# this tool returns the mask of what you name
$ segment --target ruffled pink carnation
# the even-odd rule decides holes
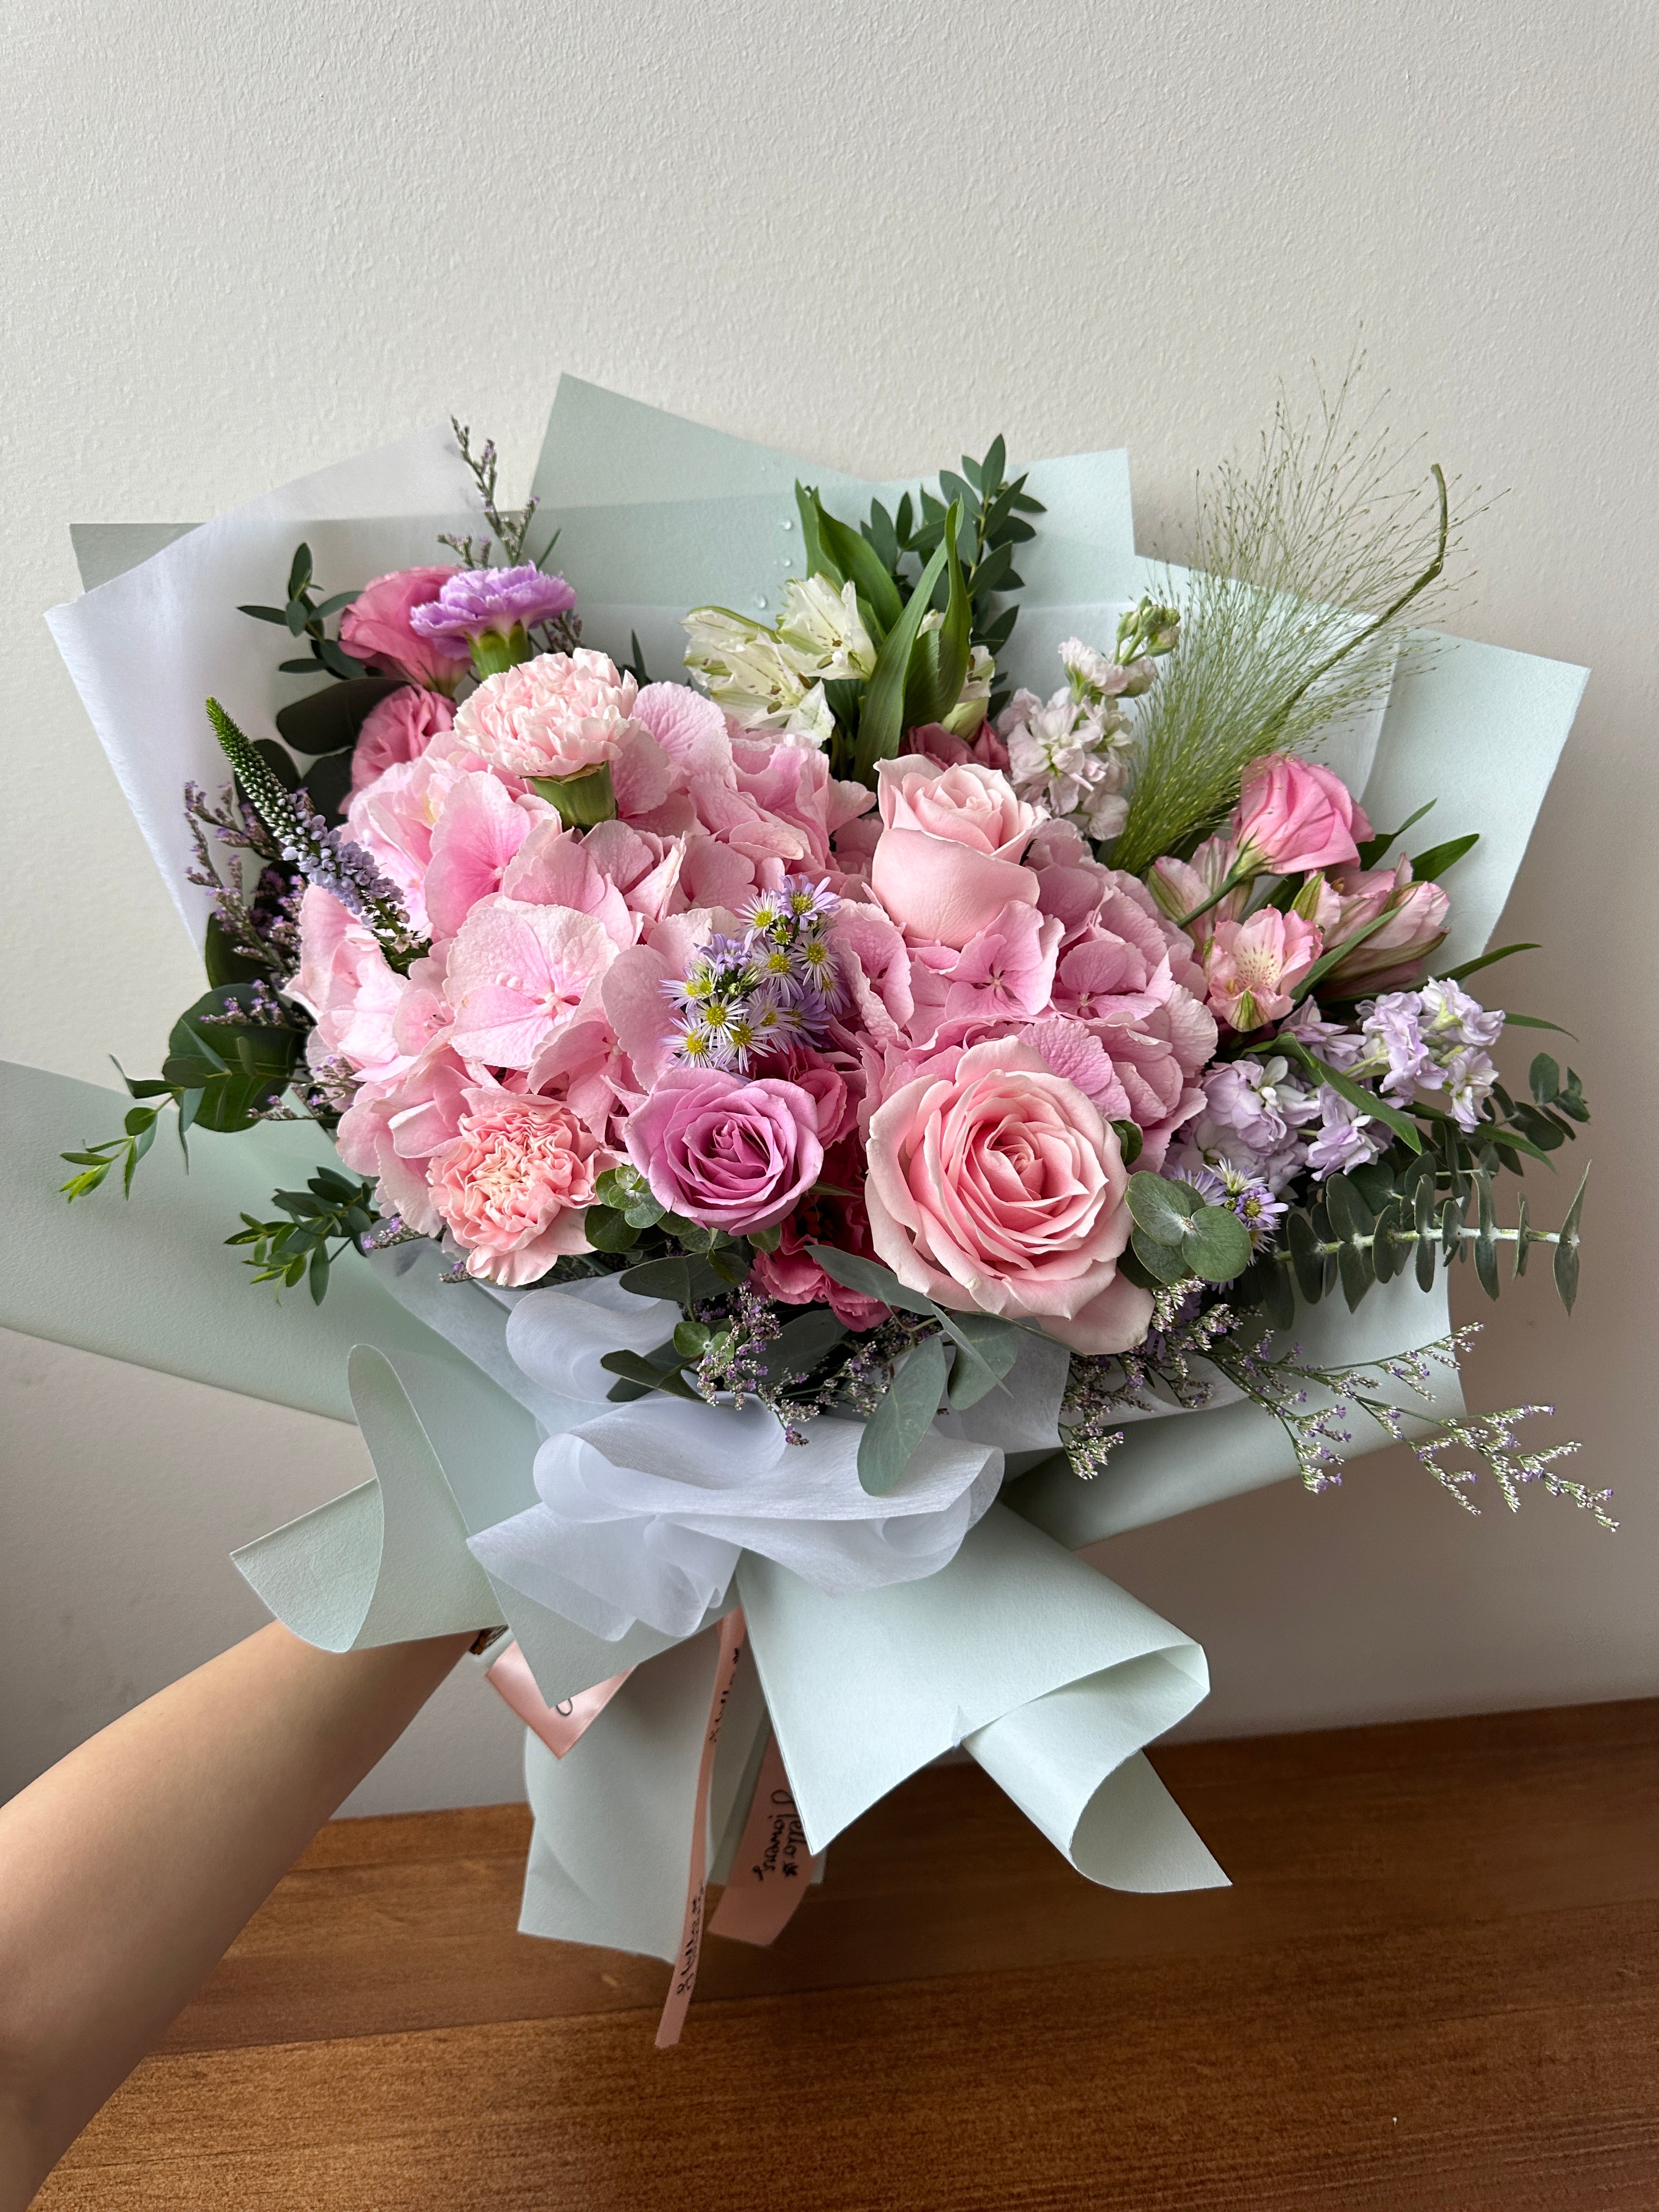
[[[465,1092],[467,1107],[455,1137],[433,1154],[427,1170],[430,1199],[435,1212],[465,1252],[468,1273],[510,1287],[535,1281],[562,1255],[592,1249],[582,1231],[598,1174],[617,1163],[617,1155],[597,1145],[566,1103],[476,1088]]]
[[[456,716],[456,732],[489,763],[513,776],[562,780],[580,775],[609,762],[636,726],[631,718],[639,688],[632,675],[623,675],[605,654],[583,648],[572,654],[546,653],[491,675],[465,701]]]

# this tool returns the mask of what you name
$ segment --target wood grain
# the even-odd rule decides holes
[[[36,2202],[64,2212],[318,2212],[762,2206],[840,2212],[849,2207],[1279,2207],[1446,2212],[1659,2205],[1659,1701],[1164,1749],[1156,1764],[1233,1878],[1232,1890],[1179,1898],[1127,1898],[1082,1882],[974,1767],[933,1769],[894,1794],[831,1849],[828,1877],[772,1953],[711,1940],[683,2047],[659,2056],[651,2035],[667,1971],[653,1962],[533,1942],[514,1932],[527,1817],[520,1807],[333,1824],[283,1883],[165,2040],[80,2140]]]

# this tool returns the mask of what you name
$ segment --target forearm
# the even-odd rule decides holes
[[[464,1635],[340,1656],[321,1653],[274,1624],[121,1717],[0,1809],[0,2212],[23,2205],[57,2157],[165,2027],[318,1828],[402,1732],[467,1646]]]

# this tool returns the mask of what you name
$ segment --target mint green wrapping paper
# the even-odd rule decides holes
[[[239,1214],[328,1154],[314,1132],[270,1127],[240,1139],[193,1135],[191,1175],[160,1139],[126,1206],[112,1194],[67,1209],[54,1194],[56,1153],[113,1131],[123,1100],[31,1069],[7,1069],[3,1086],[15,1199],[33,1265],[10,1276],[0,1320],[13,1328],[361,1424],[375,1479],[240,1551],[236,1564],[276,1614],[311,1640],[337,1650],[506,1622],[550,1702],[637,1668],[567,1760],[528,1741],[526,1781],[536,1818],[521,1925],[534,1932],[672,1957],[679,1942],[687,1844],[716,1644],[708,1626],[679,1643],[638,1623],[617,1641],[596,1637],[485,1574],[467,1540],[533,1504],[536,1447],[594,1409],[553,1397],[516,1368],[504,1341],[511,1297],[441,1283],[430,1248],[338,1264],[326,1307],[253,1295],[224,1238]],[[1104,1475],[1088,1486],[1053,1469],[1008,1484],[945,1568],[920,1581],[832,1599],[752,1552],[737,1567],[751,1646],[716,1766],[709,1832],[716,1875],[739,1827],[769,1715],[815,1850],[922,1763],[963,1746],[1086,1876],[1131,1890],[1208,1887],[1226,1879],[1146,1764],[1143,1747],[1199,1705],[1209,1679],[1199,1647],[1072,1554],[1103,1537],[1283,1477],[1295,1464],[1278,1423],[1249,1405],[1133,1422]],[[86,530],[76,544],[93,590],[52,617],[56,635],[182,915],[199,935],[202,898],[185,880],[177,786],[216,770],[197,723],[201,690],[215,688],[252,724],[289,693],[258,667],[257,640],[228,602],[276,596],[271,568],[305,535],[335,585],[436,553],[435,532],[470,503],[470,485],[439,433],[306,482],[197,532]],[[593,643],[624,653],[636,629],[653,677],[680,672],[683,612],[706,601],[775,615],[799,544],[793,482],[814,482],[844,514],[901,488],[867,483],[562,379],[535,483]],[[1483,842],[1455,872],[1450,964],[1482,949],[1499,916],[1582,690],[1584,672],[1489,647],[1446,642],[1336,741],[1332,756],[1385,828],[1437,795],[1428,842],[1480,827]],[[1135,555],[1127,456],[1112,452],[1035,464],[1030,483],[1049,512],[1019,564],[1028,583],[1004,678],[1052,690],[1060,639],[1109,640],[1121,605],[1165,574]],[[1318,1358],[1368,1359],[1447,1333],[1444,1280],[1426,1297],[1397,1279],[1351,1315],[1328,1301],[1291,1332]]]

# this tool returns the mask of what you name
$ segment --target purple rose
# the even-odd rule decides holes
[[[625,1137],[629,1158],[646,1177],[655,1200],[672,1212],[702,1224],[740,1233],[781,1221],[805,1194],[821,1172],[823,1159],[816,1101],[808,1091],[777,1078],[748,1081],[714,1070],[673,1066],[664,1074],[644,1104],[631,1115]]]
[[[413,610],[410,625],[424,638],[466,640],[492,632],[507,635],[516,626],[526,629],[570,610],[575,604],[575,592],[561,575],[544,575],[533,563],[509,568],[462,570],[452,574],[434,599]]]

